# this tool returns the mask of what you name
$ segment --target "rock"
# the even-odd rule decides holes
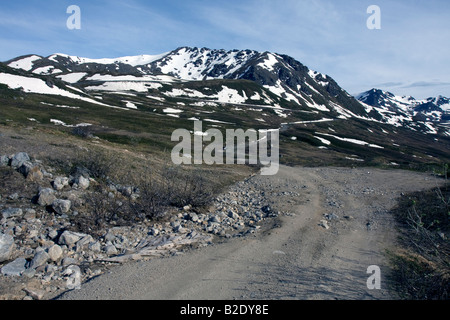
[[[25,161],[20,164],[20,165],[17,169],[17,171],[26,177],[27,177],[30,171],[31,171],[34,166],[30,161]]]
[[[188,230],[181,225],[178,225],[174,227],[173,230],[174,232],[179,233],[186,233],[187,231]]]
[[[23,217],[27,220],[35,219],[36,217],[36,211],[34,209],[30,208],[26,209],[25,208],[25,212]]]
[[[32,229],[34,230],[29,230],[27,236],[28,239],[32,239],[38,236],[39,235],[39,231],[37,230],[36,230]]]
[[[336,214],[332,213],[330,214],[325,214],[324,217],[328,220],[338,220],[339,218]]]
[[[17,200],[19,199],[19,195],[16,191],[16,193],[14,193],[8,196],[8,199],[11,200]]]
[[[0,263],[6,261],[10,259],[15,247],[14,238],[10,235],[0,233]]]
[[[104,252],[108,255],[114,255],[118,254],[117,248],[113,245],[108,245],[104,248]]]
[[[133,188],[130,186],[126,186],[122,187],[120,191],[121,191],[122,195],[127,196],[125,197],[129,197],[131,196],[133,192]]]
[[[58,232],[54,229],[50,229],[52,230],[49,230],[48,235],[49,238],[53,240],[58,236]]]
[[[50,260],[54,262],[58,261],[61,257],[63,253],[63,251],[61,247],[59,245],[55,244],[48,249],[48,253]]]
[[[54,194],[54,190],[49,188],[44,188],[39,191],[37,203],[41,206],[47,206],[52,205],[52,203],[56,200],[56,196]]]
[[[81,176],[82,176],[87,179],[89,179],[90,175],[90,170],[82,166],[77,166],[74,171],[71,175],[72,179],[74,182]]]
[[[69,257],[64,257],[66,258],[63,258],[62,262],[61,262],[63,266],[65,266],[72,265],[77,263],[77,260],[73,258]]]
[[[62,215],[67,213],[70,211],[71,205],[72,205],[70,200],[67,200],[57,199],[53,201],[52,206],[53,210],[60,215]]]
[[[27,262],[25,258],[18,258],[13,261],[7,264],[3,267],[1,269],[1,273],[6,276],[21,276],[24,271],[26,270],[26,266]]]
[[[326,220],[320,220],[320,224],[319,225],[326,229],[328,229],[331,227],[328,225],[328,221]]]
[[[30,161],[30,158],[28,154],[24,152],[21,152],[14,155],[11,160],[11,164],[10,164],[12,168],[17,169],[26,161]]]
[[[263,206],[261,209],[262,212],[268,215],[270,215],[272,212],[272,210],[270,206],[266,205],[267,206]]]
[[[25,288],[24,291],[31,297],[36,300],[42,300],[44,298],[45,294],[46,293],[42,290],[36,289],[32,288],[34,289]]]
[[[220,223],[221,221],[220,217],[216,215],[212,216],[209,220],[210,223]]]
[[[195,212],[192,212],[188,214],[188,219],[189,219],[194,222],[195,222],[199,221],[199,217],[198,216]]]
[[[58,191],[63,189],[64,187],[69,185],[69,178],[65,177],[56,177],[52,184],[54,189]]]
[[[100,252],[101,250],[101,246],[100,242],[97,241],[89,243],[88,247],[89,249],[90,250],[94,252]]]
[[[239,215],[236,213],[230,210],[228,214],[229,217],[235,220],[239,219]]]
[[[160,231],[156,228],[151,228],[150,233],[151,235],[156,236],[158,235]]]
[[[30,279],[34,277],[36,273],[36,270],[35,269],[31,269],[29,268],[27,269],[22,272],[22,276],[25,277],[30,278]]]
[[[104,238],[106,242],[107,241],[111,241],[111,242],[115,240],[116,236],[114,234],[110,229],[107,234],[106,234]]]
[[[80,233],[79,233],[66,230],[61,235],[58,242],[61,245],[66,245],[69,247],[70,247],[76,244],[78,241],[88,235]]]
[[[18,208],[8,208],[1,211],[1,212],[4,219],[7,219],[11,217],[19,217],[23,215],[23,213],[22,209]]]
[[[10,161],[9,157],[8,157],[4,155],[3,155],[1,156],[0,157],[0,167],[3,166],[7,166],[9,165],[9,161]]]
[[[85,248],[88,247],[89,244],[94,241],[93,237],[90,235],[86,235],[86,236],[79,240],[76,244],[76,251],[80,251]]]
[[[35,269],[47,263],[50,259],[50,258],[49,254],[45,251],[44,250],[36,253],[32,261],[31,262],[30,268]]]
[[[192,206],[191,205],[187,205],[182,208],[184,209],[182,210],[187,211],[191,210]]]
[[[79,177],[75,179],[74,184],[75,184],[80,188],[84,190],[88,189],[90,184],[90,180],[89,179],[84,177],[85,176],[80,175]]]

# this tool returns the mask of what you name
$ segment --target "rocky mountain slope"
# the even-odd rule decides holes
[[[438,128],[448,128],[450,120],[450,99],[442,96],[432,97],[422,100],[417,100],[410,96],[397,96],[392,93],[383,91],[378,89],[372,89],[357,96],[359,101],[376,109],[378,113],[383,115],[382,119],[395,125],[402,125],[410,128],[414,130],[421,130],[435,134]]]

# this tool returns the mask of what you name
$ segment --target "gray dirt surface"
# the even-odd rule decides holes
[[[385,250],[395,246],[396,234],[394,218],[389,212],[396,204],[396,200],[401,194],[435,187],[440,182],[430,174],[396,170],[385,170],[370,168],[310,168],[281,166],[278,174],[274,176],[255,176],[251,178],[254,188],[263,192],[274,208],[282,213],[276,218],[270,219],[255,233],[245,237],[228,239],[219,243],[170,257],[129,263],[112,268],[109,272],[81,285],[81,289],[64,293],[59,299],[179,300],[237,300],[265,299],[330,300],[336,299],[357,300],[395,299],[395,295],[388,290],[387,276],[389,272]],[[381,290],[368,290],[367,285],[367,267],[377,265],[381,270]],[[322,219],[330,228],[324,228]]]

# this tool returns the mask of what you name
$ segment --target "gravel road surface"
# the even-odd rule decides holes
[[[63,299],[182,300],[280,299],[317,300],[345,299],[349,300],[388,299],[396,298],[388,290],[386,279],[389,269],[383,252],[395,245],[396,236],[394,219],[389,212],[396,204],[396,199],[403,193],[431,188],[437,185],[437,179],[428,174],[397,170],[385,170],[369,168],[310,168],[281,166],[278,174],[274,176],[255,176],[251,178],[252,187],[264,193],[273,208],[283,213],[276,218],[268,219],[257,232],[244,237],[224,239],[218,243],[170,257],[127,263],[113,268],[108,272],[82,285],[81,289],[68,292],[58,298]],[[367,279],[372,275],[367,273],[367,268],[373,265],[379,266],[381,273],[381,289],[368,290]]]

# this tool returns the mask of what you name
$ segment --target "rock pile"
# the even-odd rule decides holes
[[[277,215],[265,201],[263,193],[252,189],[250,182],[241,182],[231,187],[229,191],[217,197],[208,213],[198,213],[188,205],[174,212],[168,220],[163,222],[144,221],[131,226],[117,226],[104,230],[102,235],[75,232],[70,217],[78,215],[77,211],[83,201],[83,193],[87,191],[97,182],[82,170],[71,176],[54,176],[52,168],[44,168],[41,162],[32,159],[28,154],[23,152],[13,155],[0,157],[1,170],[14,170],[24,176],[24,185],[32,181],[39,186],[35,194],[8,194],[8,190],[0,190],[0,283],[9,279],[20,278],[21,282],[31,281],[40,283],[38,288],[23,287],[23,299],[41,299],[68,289],[68,284],[73,284],[74,275],[82,282],[105,271],[110,264],[175,254],[187,246],[205,246],[211,244],[215,236],[230,238],[254,233],[259,228],[258,223],[266,219]],[[113,200],[115,192],[131,197],[138,196],[138,190],[133,187],[117,187],[111,191]]]

